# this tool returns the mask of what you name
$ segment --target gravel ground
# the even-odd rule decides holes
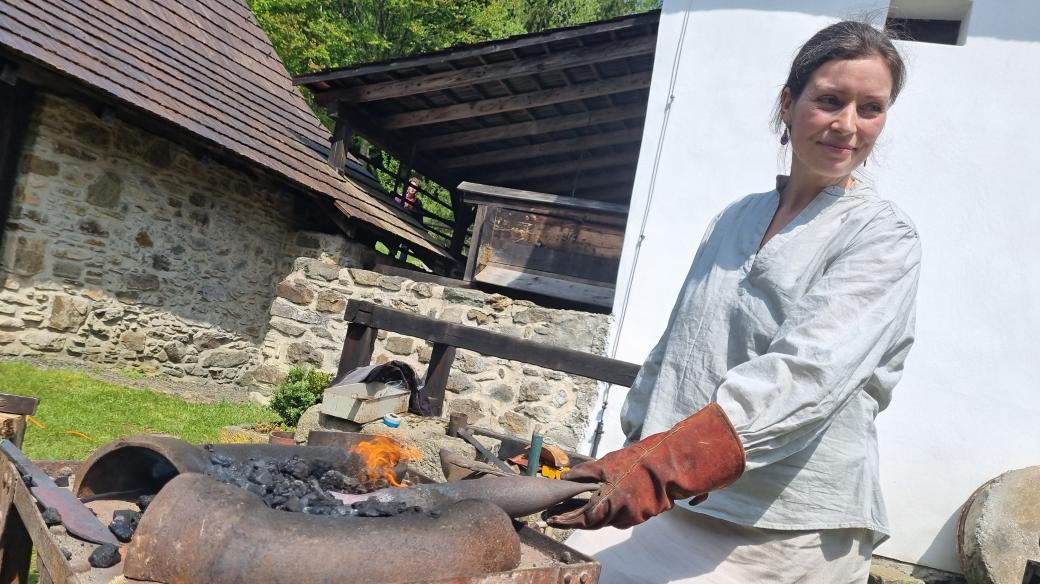
[[[28,363],[39,368],[73,370],[112,384],[133,388],[150,390],[177,397],[193,403],[211,403],[226,402],[243,403],[248,401],[249,392],[257,388],[247,388],[236,385],[200,382],[183,382],[163,375],[141,377],[131,376],[116,370],[85,362],[71,359],[26,357],[0,359],[4,361],[16,361]]]

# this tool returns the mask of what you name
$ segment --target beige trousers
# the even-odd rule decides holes
[[[863,529],[840,529],[816,531],[794,531],[762,529],[738,525],[688,510],[677,508],[634,528],[623,530],[608,528],[592,531],[577,531],[565,542],[568,546],[594,557],[603,565],[599,584],[752,584],[759,583],[798,584],[864,584],[868,577],[873,546],[871,531]]]

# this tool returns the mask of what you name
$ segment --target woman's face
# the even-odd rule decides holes
[[[792,101],[789,89],[785,88],[781,105],[782,120],[790,127],[790,136],[793,153],[792,175],[803,174],[803,178],[826,184],[840,184],[867,158],[884,126],[892,89],[892,78],[887,66],[879,55],[861,59],[829,61],[815,71],[800,96]]]

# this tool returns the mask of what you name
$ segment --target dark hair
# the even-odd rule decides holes
[[[784,87],[790,90],[792,101],[797,100],[805,88],[813,73],[823,65],[834,60],[845,60],[866,58],[875,55],[880,56],[887,66],[892,78],[892,89],[890,102],[894,103],[904,84],[906,72],[903,60],[887,34],[864,22],[852,21],[842,21],[821,29],[804,43],[793,60],[789,74]],[[773,126],[778,133],[784,126],[781,113],[782,91],[774,112]]]

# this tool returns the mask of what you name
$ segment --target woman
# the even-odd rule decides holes
[[[664,335],[637,376],[622,412],[622,426],[634,444],[573,469],[566,478],[605,483],[585,507],[551,517],[550,525],[586,529],[639,527],[576,534],[569,543],[596,556],[605,565],[601,582],[704,582],[708,583],[799,582],[866,582],[873,545],[887,536],[887,523],[879,486],[874,418],[888,403],[913,339],[914,304],[920,264],[920,246],[915,228],[907,217],[852,175],[867,160],[904,81],[904,65],[886,35],[863,23],[841,22],[819,31],[799,50],[777,104],[776,120],[781,143],[793,149],[791,177],[781,177],[774,191],[747,196],[722,212],[711,225],[696,255]],[[674,505],[683,507],[643,525],[638,525]]]

